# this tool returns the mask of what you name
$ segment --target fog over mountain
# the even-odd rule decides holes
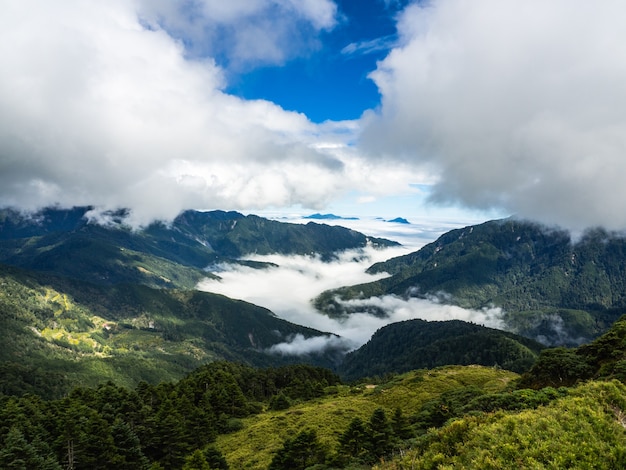
[[[444,231],[441,226],[434,223],[416,226],[401,225],[404,242],[412,241],[414,245],[383,249],[347,250],[334,261],[324,263],[318,256],[292,256],[272,255],[247,257],[253,260],[273,263],[278,267],[262,270],[236,265],[223,265],[223,270],[218,272],[221,280],[207,279],[198,285],[198,289],[222,294],[268,308],[280,317],[294,323],[333,333],[342,337],[309,338],[295,337],[282,345],[274,346],[271,351],[284,354],[302,354],[341,344],[348,348],[353,349],[367,342],[373,333],[381,327],[390,323],[416,318],[428,320],[444,320],[459,319],[497,328],[503,326],[498,308],[479,310],[465,309],[457,306],[443,304],[437,299],[421,299],[413,298],[406,300],[391,295],[378,298],[372,298],[362,302],[363,312],[355,313],[345,318],[331,318],[316,311],[311,303],[312,299],[324,291],[338,287],[363,283],[386,277],[386,274],[369,275],[364,271],[374,263],[408,253],[433,240]],[[363,229],[367,227],[378,236],[388,236],[389,225],[384,220],[339,220],[337,224]],[[367,312],[373,304],[385,312],[386,316],[377,316]],[[358,301],[352,301],[352,307],[358,307]]]

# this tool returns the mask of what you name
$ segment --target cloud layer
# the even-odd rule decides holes
[[[239,69],[253,66],[282,64],[287,60],[322,46],[316,36],[319,31],[331,29],[336,24],[337,6],[330,0],[194,0],[183,2],[173,2],[169,0],[139,0],[141,19],[152,27],[165,29],[173,36],[185,41],[188,53],[202,57],[218,57],[227,68]]]
[[[31,209],[54,204],[65,206],[91,204],[105,209],[130,208],[135,225],[173,217],[187,208],[255,210],[299,205],[318,210],[349,193],[371,198],[411,193],[409,185],[422,183],[432,202],[501,211],[575,229],[599,224],[614,229],[626,229],[626,212],[621,208],[626,192],[621,180],[626,171],[626,58],[622,46],[626,40],[626,3],[616,0],[591,3],[584,0],[436,0],[410,3],[398,17],[398,43],[370,76],[380,89],[381,105],[357,121],[314,124],[303,114],[289,112],[268,101],[247,101],[223,92],[237,73],[253,67],[284,64],[319,48],[323,33],[341,24],[336,4],[330,0],[194,0],[183,2],[136,0],[84,1],[7,0],[2,2],[0,56],[0,205]],[[360,46],[374,46],[384,38]]]
[[[184,209],[256,209],[297,204],[319,209],[349,188],[373,186],[383,176],[380,192],[395,184],[406,187],[411,171],[364,164],[346,142],[354,132],[355,123],[312,124],[304,115],[287,111],[268,101],[246,101],[224,93],[225,71],[209,56],[190,56],[199,43],[213,53],[211,32],[214,27],[236,30],[227,47],[243,47],[246,40],[257,42],[254,37],[239,38],[269,18],[286,28],[292,19],[308,24],[311,35],[334,24],[334,3],[326,1],[222,2],[184,2],[187,7],[199,10],[188,32],[191,43],[174,36],[172,30],[185,27],[183,13],[170,2],[146,2],[129,0],[45,2],[36,0],[2,2],[1,28],[0,123],[0,205],[31,209],[54,204],[65,206],[91,204],[106,208],[131,207],[134,224],[142,224],[156,218],[171,219]],[[268,49],[278,48],[277,57],[264,50],[255,51],[255,58],[239,56],[237,60],[279,62],[307,48],[285,40],[288,30],[268,39]]]
[[[518,215],[575,228],[599,224],[614,228],[626,228],[626,213],[622,208],[626,187],[621,180],[626,171],[626,57],[622,46],[626,40],[622,20],[626,15],[626,3],[614,0],[596,3],[583,0],[472,0],[437,0],[410,5],[400,17],[398,25],[401,43],[371,74],[383,96],[381,109],[367,117],[360,148],[373,156],[398,159],[426,169],[439,177],[430,200],[437,202],[458,202],[474,208],[503,208]]]
[[[495,327],[502,327],[500,309],[474,311],[440,303],[435,299],[415,299],[404,300],[395,296],[387,296],[349,302],[352,311],[357,311],[346,318],[333,319],[319,313],[312,307],[311,300],[324,291],[333,288],[373,281],[386,275],[380,274],[375,276],[366,274],[365,270],[373,263],[410,252],[406,247],[382,250],[347,251],[334,262],[324,263],[318,257],[273,255],[250,257],[255,260],[271,262],[279,266],[265,270],[257,270],[243,266],[227,265],[218,273],[223,280],[217,281],[208,279],[199,284],[198,289],[218,293],[266,307],[282,318],[294,323],[341,336],[324,335],[307,339],[297,336],[273,347],[270,352],[288,355],[308,354],[330,348],[354,349],[367,342],[375,331],[390,323],[417,318],[428,320],[442,320],[459,319]],[[385,312],[385,318],[366,313],[371,305]],[[423,233],[419,228],[413,227],[416,231]]]

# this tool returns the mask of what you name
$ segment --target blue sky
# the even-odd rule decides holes
[[[626,164],[626,58],[624,54],[626,3],[616,0],[592,3],[582,0],[431,0],[427,2],[381,0],[113,0],[105,2],[28,0],[0,0],[0,204],[30,211],[46,206],[95,205],[101,210],[129,207],[133,224],[142,225],[156,219],[169,220],[185,209],[225,209],[251,212],[270,211],[335,212],[386,217],[436,215],[492,217],[512,214],[579,230],[594,225],[625,230]]]
[[[385,57],[397,39],[395,17],[406,1],[386,3],[382,0],[343,0],[337,2],[338,14],[337,26],[320,34],[318,48],[285,64],[260,67],[233,76],[226,91],[247,99],[265,99],[275,102],[285,109],[305,113],[314,123],[329,120],[337,121],[359,118],[365,110],[377,107],[380,101],[380,95],[374,82],[368,78],[368,74],[376,69],[376,62]]]

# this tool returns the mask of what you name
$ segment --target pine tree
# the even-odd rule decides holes
[[[13,426],[9,431],[5,439],[4,445],[0,451],[0,468],[8,470],[19,470],[42,469],[56,470],[61,468],[58,464],[50,459],[46,459],[38,454],[34,446],[28,443],[21,431],[17,427]]]
[[[286,440],[281,449],[277,452],[267,470],[304,470],[308,467],[318,463],[323,463],[326,455],[318,440],[316,432],[311,429],[301,431],[295,438]]]
[[[409,421],[403,414],[401,408],[396,408],[393,417],[392,415],[391,426],[394,434],[397,439],[401,440],[405,440],[414,437],[414,433],[410,425]]]
[[[203,451],[206,459],[210,466],[214,470],[229,470],[228,464],[222,453],[213,445],[208,445]]]
[[[114,463],[116,470],[142,470],[148,468],[149,462],[145,455],[142,453],[141,446],[139,439],[127,423],[118,418],[114,423],[112,427],[112,434],[117,455]]]
[[[359,457],[364,453],[367,439],[367,434],[365,426],[361,418],[355,416],[349,424],[347,428],[339,438],[340,449],[340,453],[344,454],[351,457]]]
[[[196,450],[190,455],[185,458],[185,462],[181,470],[212,470],[208,463],[203,452],[200,450]]]
[[[374,461],[378,460],[382,457],[390,453],[392,449],[393,439],[393,432],[390,424],[385,412],[382,408],[378,408],[373,413],[368,424],[367,433],[367,448],[370,458]]]

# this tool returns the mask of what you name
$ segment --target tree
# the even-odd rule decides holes
[[[382,408],[378,408],[373,413],[368,424],[367,431],[367,443],[366,447],[372,460],[377,460],[391,452],[393,441],[393,432],[390,424],[385,412]]]
[[[181,470],[212,470],[208,463],[203,452],[200,450],[195,450],[193,453],[185,458],[185,462]]]
[[[271,398],[269,405],[269,410],[283,410],[288,409],[291,405],[289,399],[285,396],[282,391],[276,395]]]
[[[594,371],[584,357],[576,353],[576,350],[569,349],[562,347],[547,349],[542,351],[537,360],[528,373],[524,374],[519,385],[520,387],[537,388],[542,388],[548,386],[557,387],[574,385],[578,381],[587,379],[592,376]]]
[[[340,449],[340,453],[352,457],[359,457],[364,453],[366,448],[368,435],[364,423],[360,417],[354,417],[346,429],[339,438]]]
[[[397,439],[404,440],[414,437],[414,433],[410,425],[409,420],[405,417],[400,408],[396,408],[393,417],[392,415],[391,426],[394,434]]]
[[[114,423],[112,427],[112,434],[117,453],[115,464],[116,470],[140,470],[148,468],[149,464],[148,460],[142,452],[139,439],[127,423],[118,418]]]
[[[14,426],[9,431],[5,439],[4,445],[0,451],[0,468],[10,470],[27,470],[34,469],[57,470],[61,469],[60,465],[50,457],[45,458],[38,454],[36,448],[27,441],[22,433],[18,428]]]
[[[308,467],[316,464],[324,462],[326,455],[317,437],[315,430],[310,429],[301,431],[294,439],[288,439],[284,442],[283,446],[274,456],[268,470],[304,470]]]
[[[205,457],[210,466],[214,470],[229,470],[228,464],[222,453],[213,445],[208,445],[203,451]]]

